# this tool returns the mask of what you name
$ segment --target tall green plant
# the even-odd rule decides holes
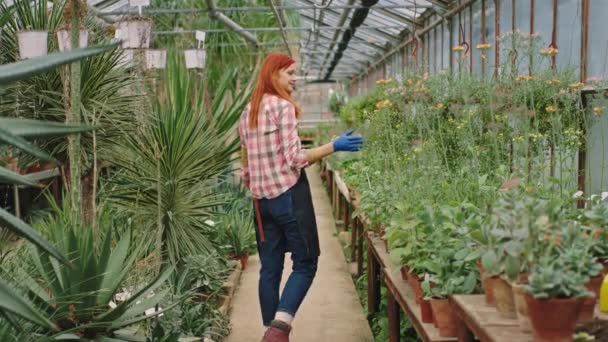
[[[161,80],[163,87],[159,95],[151,99],[151,110],[138,134],[128,137],[125,144],[116,145],[114,161],[121,171],[112,182],[109,196],[122,208],[134,216],[142,230],[138,233],[151,235],[152,230],[163,257],[179,264],[184,256],[199,254],[214,249],[208,237],[210,228],[203,222],[214,214],[215,208],[224,201],[214,190],[218,176],[230,168],[233,153],[238,149],[236,124],[246,101],[243,93],[228,104],[223,97],[227,87],[224,83],[217,90],[218,96],[209,104],[196,86],[198,81],[195,76],[187,73],[179,57],[174,55],[168,62],[167,68]],[[227,76],[223,83],[232,82]]]

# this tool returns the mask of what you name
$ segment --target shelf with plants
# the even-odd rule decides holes
[[[382,227],[391,257],[420,284],[423,299],[442,299],[448,304],[450,296],[486,293],[488,302],[497,306],[497,312],[512,319],[526,313],[517,303],[531,307],[537,303],[549,303],[548,298],[576,298],[574,321],[591,319],[595,301],[597,279],[603,274],[601,262],[606,259],[602,251],[608,246],[604,238],[608,213],[597,189],[585,197],[578,192],[583,184],[579,175],[579,164],[592,162],[591,158],[577,160],[593,142],[586,140],[586,131],[606,114],[601,106],[583,106],[582,90],[591,88],[602,89],[607,85],[597,81],[585,84],[578,82],[572,69],[550,69],[550,58],[539,54],[537,38],[518,33],[505,35],[502,39],[512,43],[502,45],[540,55],[530,75],[519,75],[517,63],[504,65],[500,77],[481,79],[467,74],[406,75],[403,82],[382,81],[366,96],[347,103],[341,110],[345,123],[358,128],[366,137],[365,149],[351,158],[337,158],[330,160],[333,172],[341,172],[345,181],[360,197],[354,215],[365,212],[373,227]],[[528,325],[541,340],[540,325],[528,321]],[[575,325],[561,324],[571,334]],[[525,320],[520,318],[521,329],[525,328]]]

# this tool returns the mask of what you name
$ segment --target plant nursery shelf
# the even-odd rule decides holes
[[[392,320],[390,311],[393,310],[392,306],[396,303],[408,317],[413,326],[422,340],[427,342],[442,341],[458,341],[456,337],[441,337],[437,328],[432,324],[422,322],[420,307],[416,302],[414,293],[411,287],[404,281],[400,278],[400,269],[391,262],[388,254],[385,250],[384,243],[381,239],[370,232],[367,235],[368,243],[375,258],[382,269],[383,278],[388,290],[389,326]],[[394,330],[398,331],[398,325]],[[392,330],[390,326],[388,331]],[[398,323],[398,316],[396,320]]]
[[[459,341],[466,342],[471,341],[475,341],[474,336],[483,342],[509,342],[513,341],[524,342],[533,341],[533,337],[531,333],[527,333],[522,331],[516,319],[502,318],[495,307],[486,304],[484,295],[455,295],[451,297],[454,309],[459,319]]]

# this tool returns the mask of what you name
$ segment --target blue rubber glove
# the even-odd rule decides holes
[[[354,152],[360,150],[363,144],[363,138],[359,136],[351,136],[354,130],[350,130],[339,137],[333,142],[334,151],[336,152],[341,151]]]

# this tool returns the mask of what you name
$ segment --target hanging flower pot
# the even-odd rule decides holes
[[[166,50],[160,49],[151,49],[145,51],[145,55],[146,69],[164,69],[166,65],[166,60],[167,54]]]
[[[59,48],[60,51],[67,51],[71,50],[71,32],[67,29],[62,29],[57,31],[57,36]],[[88,47],[88,31],[82,28],[79,33],[79,48]]]
[[[203,49],[192,49],[186,50],[184,52],[186,64],[186,69],[196,69],[196,68],[200,69],[204,68],[206,60],[206,51]]]
[[[117,66],[126,68],[133,67],[134,63],[134,50],[129,49],[121,50],[121,54],[119,60],[118,58]]]
[[[136,18],[132,18],[126,21],[119,22],[115,33],[115,38],[122,40],[122,48],[148,48],[150,45],[152,26],[152,20],[148,18],[142,18],[138,17]]]
[[[576,323],[583,303],[584,298],[574,298],[558,299],[554,298],[548,299],[538,299],[526,294],[525,298],[528,308],[528,312],[531,320],[532,328],[535,342],[567,342],[572,341],[572,336],[574,332]]]
[[[17,33],[19,52],[19,59],[27,59],[47,55],[48,49],[48,31],[22,31]]]
[[[439,330],[439,335],[443,337],[447,337],[456,336],[456,323],[457,319],[455,314],[450,303],[447,299],[434,299],[430,299],[432,311],[435,322]]]

